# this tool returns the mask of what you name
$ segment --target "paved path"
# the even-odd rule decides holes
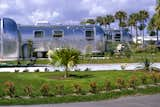
[[[54,104],[38,105],[22,106],[6,106],[9,107],[160,107],[160,94],[156,94],[158,95],[152,95],[140,96],[124,97],[118,99],[110,100],[103,101],[93,102],[82,102],[78,103],[58,104]]]

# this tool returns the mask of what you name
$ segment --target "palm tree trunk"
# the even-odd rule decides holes
[[[144,45],[144,29],[142,33],[143,33],[143,47]]]
[[[137,25],[135,26],[136,28],[136,45],[138,41],[138,32]]]
[[[68,67],[66,65],[65,69],[65,73],[64,78],[67,78],[68,76]]]
[[[158,28],[156,31],[157,39],[157,44],[159,40]]]
[[[131,35],[133,35],[133,32],[132,25],[130,31],[131,29]]]

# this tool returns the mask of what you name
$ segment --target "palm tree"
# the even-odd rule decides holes
[[[148,18],[149,18],[149,13],[145,10],[140,10],[139,13],[139,20],[140,26],[139,27],[140,31],[143,31],[143,46],[144,44],[144,30],[146,26],[145,23],[146,23]]]
[[[64,67],[65,71],[64,79],[65,77],[66,79],[69,75],[68,74],[69,68],[76,66],[77,62],[78,64],[80,52],[74,49],[64,48],[62,49],[61,49],[46,53],[48,54],[48,56],[52,59],[50,60],[51,64],[52,64],[56,66],[60,66]]]
[[[135,26],[136,22],[133,16],[131,15],[130,15],[128,20],[127,25],[131,27],[132,28],[130,29],[132,36],[133,34],[133,28],[132,27]]]
[[[103,25],[104,23],[104,18],[102,16],[98,16],[96,19],[96,23],[100,24],[98,25]]]
[[[159,39],[158,34],[158,29],[156,29],[156,23],[155,22],[156,14],[154,14],[152,18],[150,20],[148,24],[147,28],[151,35],[151,36],[156,34],[155,33],[156,32],[157,32],[156,35],[157,35],[157,43]]]
[[[91,24],[95,24],[96,23],[94,19],[88,19],[87,18],[86,23]]]
[[[137,26],[138,20],[138,13],[132,13],[130,16],[129,14],[128,25],[129,26],[131,27],[131,33],[133,36],[133,31],[132,27],[134,27],[136,31],[136,42],[137,44],[138,31],[138,24]]]
[[[119,27],[124,28],[122,27],[126,27],[126,23],[125,22],[127,18],[127,13],[123,11],[118,11],[117,13],[116,11],[115,18],[115,19],[119,20]]]
[[[106,15],[106,17],[104,17],[106,24],[106,26],[107,24],[110,29],[110,24],[114,22],[115,20],[114,21],[114,16],[110,15]]]
[[[159,35],[158,33],[160,29],[160,0],[157,0],[157,4],[156,11],[155,15],[153,16],[154,18],[156,30],[157,34],[157,39]]]
[[[156,12],[158,12],[156,13],[160,12],[160,0],[157,0]]]

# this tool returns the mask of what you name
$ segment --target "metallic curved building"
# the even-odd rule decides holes
[[[4,59],[4,60],[8,59],[27,58],[32,57],[34,53],[31,53],[31,51],[35,53],[37,57],[44,57],[47,51],[51,49],[64,48],[68,47],[73,48],[75,48],[79,50],[83,53],[100,52],[104,52],[105,50],[106,41],[120,41],[118,42],[125,41],[132,41],[132,38],[130,34],[124,31],[117,31],[111,30],[105,31],[101,26],[95,25],[45,25],[41,24],[37,25],[18,25],[14,20],[7,18],[0,18],[0,59]],[[108,34],[109,31],[109,36]]]

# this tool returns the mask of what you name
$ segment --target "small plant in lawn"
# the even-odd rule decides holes
[[[59,95],[64,95],[64,85],[56,85],[56,94]]]
[[[24,90],[25,94],[28,96],[32,96],[33,94],[33,89],[31,85],[29,85],[25,87]]]
[[[77,95],[82,93],[82,89],[80,85],[78,84],[74,84],[73,87],[74,87],[74,91]]]
[[[40,93],[41,91],[42,96],[49,96],[49,92],[50,90],[49,85],[45,83],[44,85],[43,83],[40,89]]]
[[[108,80],[106,80],[105,84],[105,88],[106,92],[110,91],[111,89],[111,82]]]
[[[142,84],[146,84],[147,82],[147,76],[145,75],[144,74],[141,78],[141,80]]]
[[[8,81],[3,84],[6,86],[5,91],[8,96],[13,97],[15,96],[15,86],[13,82]]]
[[[97,94],[98,89],[97,91],[97,86],[96,82],[91,82],[90,85],[90,92],[95,94],[96,92]]]
[[[118,89],[120,89],[125,88],[125,80],[121,78],[118,78],[116,81],[116,85]]]
[[[125,70],[127,66],[127,64],[122,64],[121,67],[122,70]]]
[[[132,76],[129,81],[129,87],[134,88],[132,89],[136,89],[136,86],[137,80],[136,76]]]

